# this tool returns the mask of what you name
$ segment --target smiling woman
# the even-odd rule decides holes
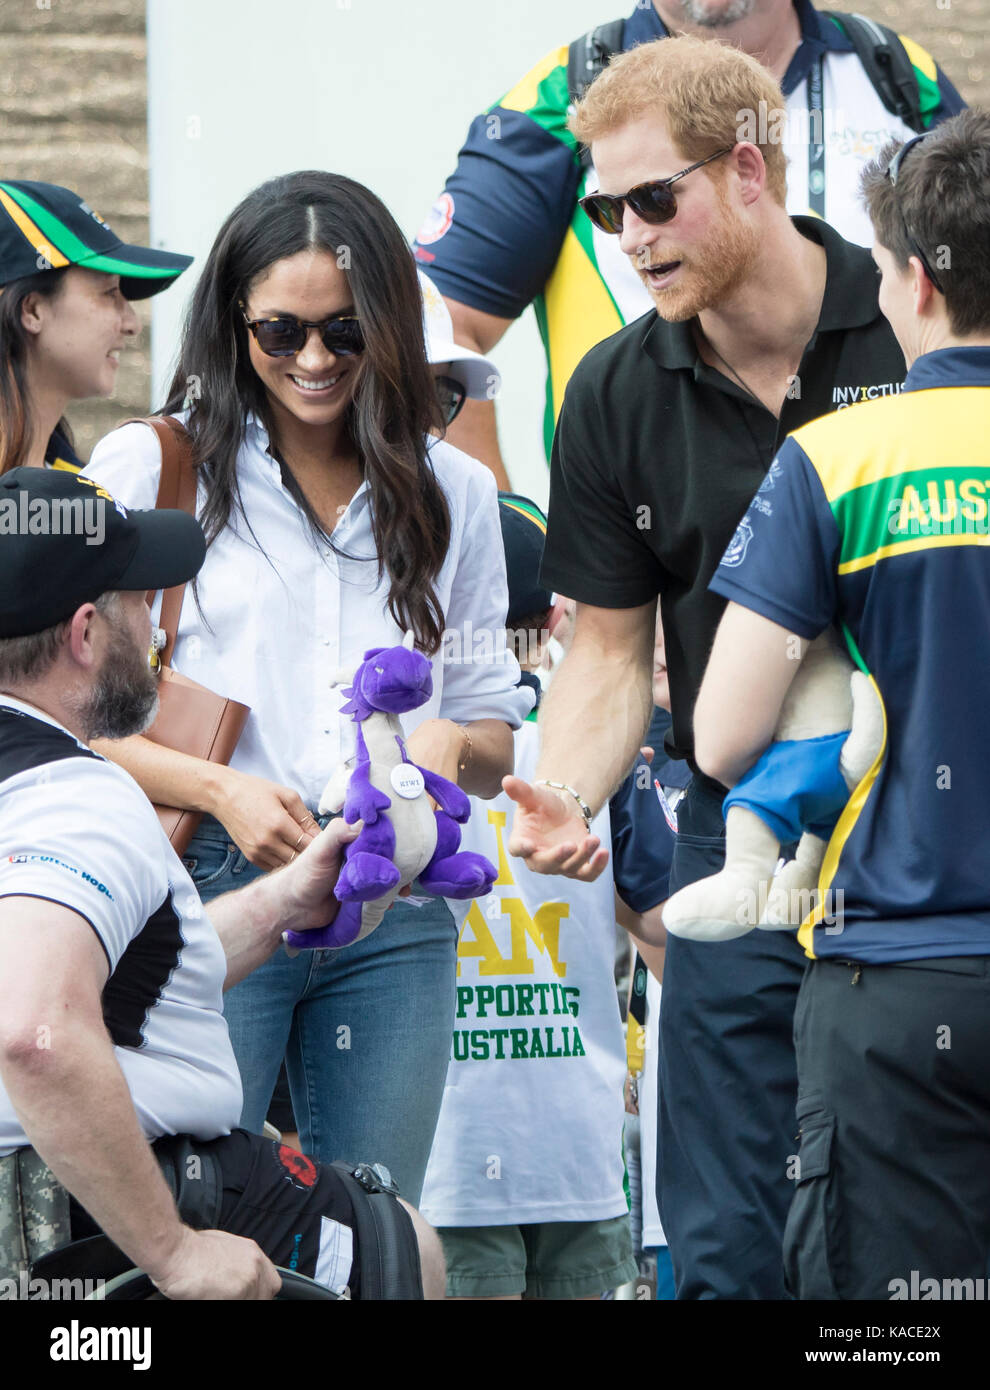
[[[229,767],[206,764],[137,739],[102,750],[129,769],[153,801],[207,813],[188,849],[188,866],[204,900],[290,862],[320,830],[314,815],[325,783],[354,750],[353,728],[334,683],[339,670],[357,665],[368,648],[396,646],[408,630],[432,665],[433,695],[404,721],[410,759],[480,796],[493,796],[512,764],[512,735],[533,702],[504,643],[507,590],[495,483],[487,469],[448,446],[423,337],[423,304],[412,254],[390,212],[367,187],[329,172],[300,172],[272,180],[252,192],[224,222],[197,283],[166,411],[180,414],[190,435],[199,476],[198,515],[210,545],[193,601],[183,604],[172,667],[251,708],[250,717]],[[457,931],[444,899],[417,894],[396,903],[373,933],[351,947],[272,958],[228,994],[225,1011],[244,1086],[243,1127],[260,1131],[284,1055],[302,1146],[320,1161],[361,1154],[388,1164],[406,1199],[417,1201],[443,1092],[453,1019]],[[97,446],[87,473],[131,506],[154,506],[161,466],[156,436],[139,422],[116,431]],[[445,631],[498,633],[502,639],[455,662],[443,657]]]
[[[190,263],[192,258],[123,244],[100,215],[70,190],[45,183],[2,181],[0,185],[0,473],[22,464],[80,469],[64,413],[70,401],[112,395],[122,348],[140,331],[130,300],[149,296],[169,286]]]

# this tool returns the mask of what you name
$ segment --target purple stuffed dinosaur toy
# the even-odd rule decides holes
[[[335,684],[352,681],[343,693],[350,697],[340,712],[351,714],[356,725],[356,763],[350,775],[346,766],[338,769],[325,788],[318,809],[323,814],[342,811],[347,823],[363,822],[362,832],[345,848],[345,862],[334,891],[342,906],[333,923],[318,930],[284,933],[288,947],[298,949],[340,948],[361,939],[377,927],[400,888],[415,881],[433,895],[464,900],[487,895],[498,872],[486,857],[470,851],[459,852],[460,828],[470,815],[469,797],[454,783],[409,761],[397,715],[421,707],[432,695],[432,670],[427,657],[412,649],[412,633],[407,633],[402,646],[370,649],[352,676],[339,677]],[[439,809],[432,811],[427,796],[432,796]]]

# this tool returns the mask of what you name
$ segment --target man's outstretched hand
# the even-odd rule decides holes
[[[515,776],[506,776],[502,782],[503,791],[518,805],[508,848],[511,855],[522,858],[530,869],[543,874],[559,874],[584,881],[593,881],[601,874],[608,861],[608,851],[600,846],[600,839],[587,833],[584,820],[570,795],[542,785],[534,786]]]

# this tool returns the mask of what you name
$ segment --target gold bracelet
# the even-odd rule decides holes
[[[463,726],[458,725],[461,733],[462,733],[467,743],[467,751],[463,761],[458,763],[459,771],[464,771],[471,759],[473,752],[473,743],[467,729]]]

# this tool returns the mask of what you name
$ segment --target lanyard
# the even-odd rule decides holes
[[[808,195],[810,211],[824,219],[825,211],[825,159],[823,93],[823,61],[820,57],[812,66],[807,79],[809,132],[808,171]]]
[[[634,1087],[633,1100],[638,1101],[638,1081],[644,1066],[646,1034],[645,1028],[646,1016],[647,966],[637,950],[632,973],[632,987],[629,1001],[627,1021],[627,1068]]]

